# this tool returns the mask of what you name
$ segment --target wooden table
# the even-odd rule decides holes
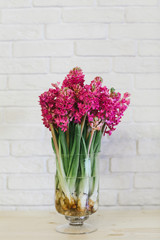
[[[109,210],[101,208],[98,212],[92,215],[86,222],[94,224],[98,229],[96,232],[88,234],[82,235],[68,235],[59,233],[55,231],[55,227],[59,224],[67,223],[64,217],[56,212],[43,212],[45,211],[38,212],[34,211],[30,212],[0,212],[0,240],[60,240],[58,239],[67,240],[81,240],[85,239],[96,240],[123,240],[160,240],[160,210],[124,210],[126,211],[118,210]]]

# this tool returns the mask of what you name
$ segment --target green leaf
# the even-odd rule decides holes
[[[61,149],[61,154],[63,161],[64,169],[66,174],[67,174],[68,166],[68,157],[69,159],[68,153],[68,149],[66,137],[65,132],[63,132],[59,127],[59,142]]]
[[[81,144],[80,157],[80,161],[79,159],[80,163],[80,174],[77,176],[84,177],[85,175],[85,160],[87,156],[87,150],[85,141],[83,136],[82,134],[81,140]]]
[[[52,147],[54,151],[55,155],[56,153],[55,146],[54,145],[53,138],[51,136],[51,141]]]
[[[111,93],[114,93],[115,91],[116,90],[112,87],[110,90]]]
[[[76,180],[78,172],[80,152],[80,148],[81,134],[81,126],[78,124],[76,124],[75,129],[75,135],[74,139],[75,137],[74,143],[76,143],[76,145],[74,149],[74,153],[71,165],[71,168],[68,176],[69,176],[70,179],[68,180],[69,184],[70,191],[73,192],[74,192],[76,186],[75,185]]]

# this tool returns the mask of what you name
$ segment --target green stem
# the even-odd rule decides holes
[[[88,156],[89,154],[91,145],[93,137],[95,131],[96,130],[92,129],[89,143],[88,152]]]
[[[71,168],[69,174],[69,178],[68,180],[69,186],[71,193],[73,193],[75,189],[75,184],[77,176],[79,164],[79,159],[80,149],[81,133],[81,126],[78,124],[76,124],[75,129],[75,139],[76,145],[74,155],[74,157],[71,164]]]
[[[69,190],[67,186],[66,179],[65,171],[64,170],[62,161],[60,155],[61,157],[61,152],[59,151],[60,149],[58,147],[56,136],[54,129],[52,124],[50,124],[51,131],[52,135],[54,148],[52,149],[55,149],[56,155],[56,161],[58,176],[59,181],[62,189],[65,194],[68,198],[70,201],[70,194]]]
[[[67,141],[66,137],[65,132],[63,132],[59,127],[59,145],[60,145],[62,150],[61,153],[62,151],[61,157],[63,161],[64,171],[65,169],[65,174],[67,174],[68,162],[68,156],[69,158],[68,154],[68,150]]]

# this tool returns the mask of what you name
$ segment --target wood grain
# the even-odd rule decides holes
[[[101,208],[98,212],[92,215],[87,222],[95,225],[99,229],[95,232],[90,234],[84,235],[69,235],[61,234],[55,231],[56,226],[60,224],[66,223],[64,216],[60,215],[56,212],[47,212],[43,211],[39,212],[34,211],[32,212],[0,212],[0,239],[3,240],[60,240],[82,240],[86,239],[97,240],[110,240],[114,239],[119,240],[160,240],[160,210],[124,210],[126,211],[118,210],[109,210]]]

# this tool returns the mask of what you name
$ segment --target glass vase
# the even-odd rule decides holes
[[[57,231],[62,233],[77,234],[81,234],[88,233],[96,231],[96,227],[90,224],[83,222],[88,219],[90,215],[96,212],[98,208],[99,196],[99,175],[98,152],[88,156],[80,155],[75,155],[72,160],[73,162],[78,160],[79,164],[78,165],[77,177],[69,177],[63,176],[59,170],[58,160],[56,156],[57,162],[57,167],[55,177],[55,207],[58,213],[64,215],[69,222],[68,224],[61,225],[56,228]],[[68,156],[61,156],[61,162],[63,163]]]

